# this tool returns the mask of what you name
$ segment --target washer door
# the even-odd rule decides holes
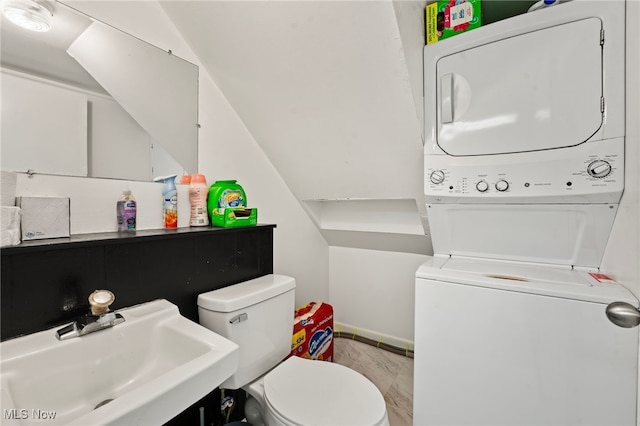
[[[415,295],[414,424],[429,426],[455,425],[460,426],[490,425],[497,426],[562,425],[635,425],[638,377],[638,330],[618,327],[609,321],[605,313],[607,304],[571,299],[572,294],[587,293],[590,287],[581,287],[560,297],[530,293],[515,284],[510,289],[506,279],[502,290],[474,285],[417,278]],[[520,283],[536,288],[536,282]],[[554,283],[543,283],[550,290]]]
[[[588,18],[511,37],[457,52],[439,59],[437,63],[437,143],[445,153],[455,156],[484,155],[536,151],[578,145],[588,140],[601,128],[603,121],[603,67],[601,37],[602,21],[597,18]]]
[[[278,416],[293,425],[339,425],[352,426],[361,425],[372,426],[386,423],[386,405],[381,393],[370,381],[360,374],[344,366],[323,361],[313,361],[295,357],[291,357],[267,374],[264,379],[265,399]]]

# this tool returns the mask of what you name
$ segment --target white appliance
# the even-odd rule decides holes
[[[243,388],[251,396],[245,407],[245,414],[252,426],[306,426],[310,425],[389,426],[384,398],[376,386],[361,374],[342,365],[293,357],[283,360],[290,353],[294,318],[294,296],[295,282],[293,278],[280,275],[268,275],[198,295],[198,311],[201,324],[239,345],[239,369],[219,387],[229,389]]]
[[[621,0],[600,1],[576,0],[497,22],[425,47],[425,196],[435,255],[416,272],[414,391],[414,425],[636,425],[638,328],[621,328],[612,322],[620,317],[638,317],[636,298],[627,290],[598,271],[624,187],[624,43],[625,3]]]

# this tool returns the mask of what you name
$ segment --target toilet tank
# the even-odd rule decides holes
[[[200,324],[237,344],[239,348],[239,365],[236,373],[220,385],[221,388],[237,389],[251,382],[267,372],[278,364],[290,353],[294,318],[294,302],[295,279],[287,276],[271,274],[198,295],[198,311]]]

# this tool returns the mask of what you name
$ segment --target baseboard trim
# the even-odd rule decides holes
[[[334,336],[337,338],[348,338],[359,341],[386,349],[391,350],[396,353],[404,353],[406,356],[413,357],[414,345],[413,341],[408,340],[358,327],[339,322],[334,322]]]

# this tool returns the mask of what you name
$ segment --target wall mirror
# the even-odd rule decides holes
[[[28,31],[10,22],[3,15],[0,29],[1,139],[0,159],[2,171],[28,172],[60,175],[150,181],[155,176],[197,172],[198,102],[198,67],[191,63],[92,18],[62,3],[51,2],[46,4],[53,14],[51,31],[45,32]]]

